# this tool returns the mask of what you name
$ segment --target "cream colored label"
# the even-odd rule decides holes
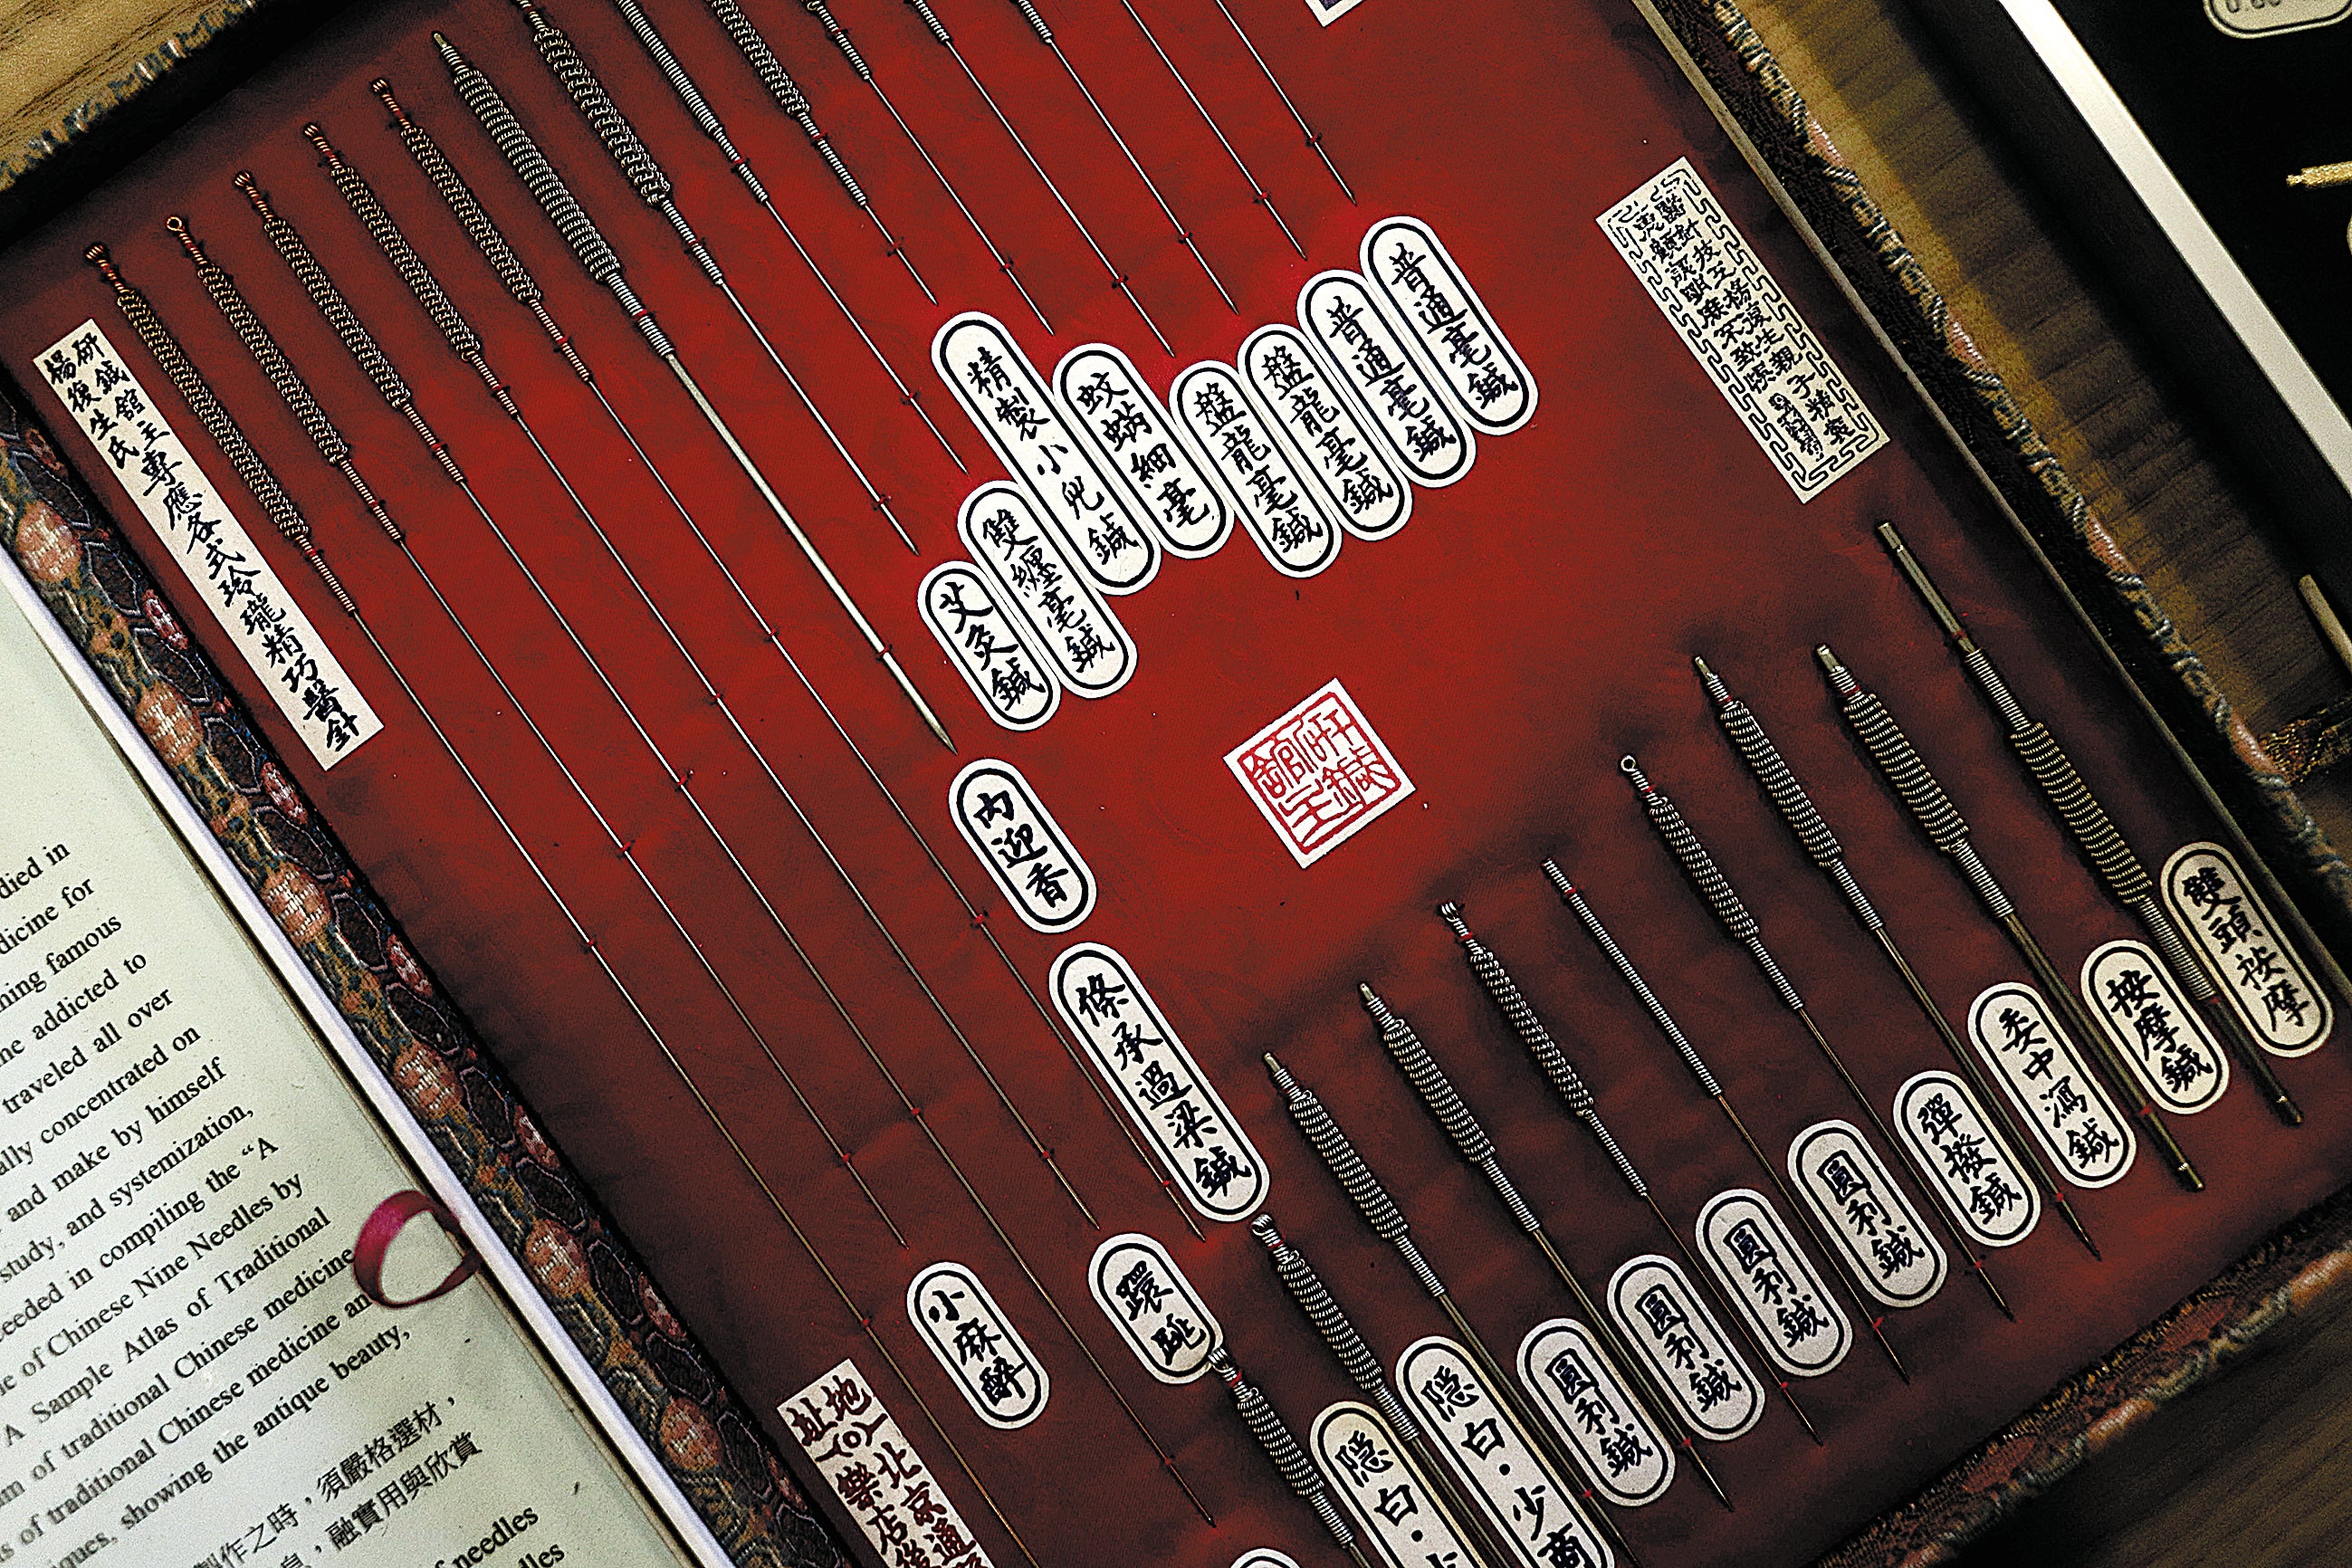
[[[2327,26],[2352,15],[2352,0],[2205,0],[2206,16],[2221,32],[2236,37],[2259,37]]]
[[[2333,1026],[2333,1004],[2226,847],[2215,843],[2191,843],[2176,851],[2166,862],[2160,880],[2165,900],[2199,958],[2260,1043],[2273,1055],[2303,1056],[2326,1044]]]
[[[854,1362],[846,1358],[778,1406],[778,1413],[834,1493],[855,1520],[882,1563],[889,1563],[894,1542],[913,1542],[938,1568],[994,1568],[985,1550],[976,1542],[957,1509]]]

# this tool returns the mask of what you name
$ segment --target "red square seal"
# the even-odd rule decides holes
[[[1225,756],[1227,765],[1299,866],[1307,867],[1412,794],[1413,784],[1336,678]]]

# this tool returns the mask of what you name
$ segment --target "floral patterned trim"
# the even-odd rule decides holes
[[[0,394],[0,521],[16,561],[330,994],[366,1049],[530,1276],[559,1321],[734,1561],[747,1568],[846,1568],[848,1556],[788,1473],[769,1441],[660,1296],[637,1259],[535,1121],[325,824],[285,771],[148,572],[63,463],[43,432]]]

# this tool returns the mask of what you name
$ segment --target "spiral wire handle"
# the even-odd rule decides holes
[[[1969,841],[1966,825],[1879,698],[1865,689],[1827,645],[1819,645],[1814,652],[1847,719],[1885,777],[1937,847],[1955,860],[1995,921],[2001,925],[2058,1014],[2057,1025],[2079,1042],[2118,1103],[2129,1106],[2179,1181],[2191,1191],[2203,1190],[2202,1179],[2104,1030],[2093,1021]]]
[[[1352,1531],[1331,1500],[1321,1474],[1300,1447],[1294,1435],[1257,1386],[1247,1382],[1222,1346],[1210,1353],[1206,1364],[1225,1383],[1242,1420],[1293,1491],[1313,1510],[1342,1550],[1359,1568],[1369,1568]]]
[[[616,257],[488,79],[437,32],[433,38],[451,73],[456,90],[593,279],[610,290],[654,352],[660,357],[746,475],[934,737],[952,751],[953,741],[896,658],[692,376],[648,309],[627,285]]]
[[[1728,936],[1746,950],[1791,1013],[1801,1021],[1817,1048],[1885,1146],[1902,1150],[1867,1093],[1861,1087],[1764,942],[1757,921],[1672,800],[1651,783],[1634,757],[1627,754],[1619,765],[1637,792],[1654,828],[1682,866],[1695,889],[1714,910]],[[1915,1172],[1914,1184],[1928,1194],[1927,1206],[2000,1310],[2013,1321],[2014,1315],[1959,1225],[1950,1194],[1941,1184]]]
[[[1817,807],[1747,704],[1735,696],[1702,657],[1692,661],[1727,735],[1810,858],[1830,877],[1900,976],[1974,1094],[1984,1115],[1995,1119],[1999,1139],[2028,1172],[2095,1258],[2100,1252],[2067,1198],[2060,1173],[2018,1118],[2014,1106],[1992,1089],[1978,1058],[1962,1042],[1846,864],[1843,850]]]
[[[2047,727],[2026,712],[1891,522],[1881,522],[1876,532],[2008,729],[2009,741],[2053,810],[2116,902],[2138,918],[2172,977],[2198,1002],[2208,1021],[2230,1046],[2277,1115],[2289,1125],[2300,1125],[2303,1115],[2260,1047],[2202,964],[2193,956],[2171,915],[2156,895],[2154,879]]]
[[[1503,1168],[1491,1139],[1406,1020],[1389,1006],[1368,984],[1359,984],[1359,994],[1378,1029],[1385,1050],[1444,1130],[1465,1160],[1487,1178],[1509,1211],[1561,1280],[1609,1358],[1659,1429],[1673,1436],[1718,1500],[1730,1508],[1730,1500],[1696,1447],[1691,1429],[1670,1397],[1658,1388],[1646,1364],[1631,1355],[1613,1326],[1556,1249],[1542,1224]]]

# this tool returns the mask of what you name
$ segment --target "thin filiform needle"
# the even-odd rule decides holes
[[[1273,71],[1225,0],[1215,0],[1217,5],[1298,126],[1307,145],[1314,152],[1351,204],[1358,199],[1324,145],[1324,139],[1307,121]]]
[[[1210,129],[1251,188],[1255,203],[1264,207],[1301,258],[1306,255],[1304,248],[1249,166],[1239,153],[1130,0],[1119,0],[1123,7]]]

